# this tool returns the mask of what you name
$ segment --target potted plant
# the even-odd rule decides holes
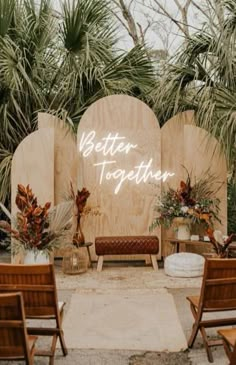
[[[188,171],[186,181],[180,181],[179,187],[176,189],[170,188],[162,193],[161,197],[158,197],[157,202],[154,209],[157,214],[152,223],[150,230],[154,229],[157,226],[163,225],[164,227],[169,228],[173,223],[177,228],[177,238],[182,239],[190,239],[190,225],[203,223],[206,229],[214,226],[214,221],[220,222],[219,215],[219,199],[214,198],[215,194],[211,189],[213,177],[212,175],[207,178],[203,178],[193,184],[191,183],[191,179]]]
[[[68,239],[68,235],[70,234],[72,218],[72,206],[70,202],[62,203],[50,209],[52,203],[48,202],[43,206],[37,204],[37,200],[29,185],[25,187],[19,183],[17,187],[16,203],[18,210],[16,216],[12,217],[9,211],[1,204],[1,207],[11,221],[0,221],[0,228],[7,233],[12,240],[12,252],[14,256],[23,250],[27,262],[27,256],[33,256],[35,260],[43,255],[42,253],[49,258],[49,254],[63,242]]]

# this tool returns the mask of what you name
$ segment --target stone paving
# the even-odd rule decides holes
[[[185,334],[186,338],[190,335],[193,320],[186,297],[188,295],[193,295],[199,293],[202,278],[175,278],[166,276],[163,269],[155,273],[151,267],[141,266],[114,265],[105,268],[101,273],[97,273],[95,269],[91,269],[85,273],[77,276],[67,276],[62,273],[60,267],[60,263],[56,263],[57,273],[57,284],[60,295],[67,293],[69,301],[70,293],[78,292],[79,293],[115,294],[124,292],[141,293],[145,295],[162,291],[166,291],[173,295],[181,325]],[[86,365],[90,364],[134,365],[152,365],[167,364],[171,365],[180,364],[204,365],[209,364],[206,355],[205,350],[202,345],[201,337],[199,335],[193,349],[177,353],[161,353],[144,351],[110,350],[74,350],[69,354],[68,363]],[[217,347],[213,349],[214,365],[224,365],[228,364],[224,351],[222,347]],[[57,363],[63,365],[66,363],[62,357],[57,357]],[[75,362],[77,357],[79,362]],[[57,353],[59,356],[59,349]]]

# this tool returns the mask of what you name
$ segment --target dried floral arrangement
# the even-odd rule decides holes
[[[180,181],[180,186],[176,189],[170,188],[161,195],[158,199],[154,209],[157,214],[150,228],[151,230],[158,226],[162,225],[166,227],[170,227],[176,217],[188,218],[191,223],[205,223],[207,228],[209,226],[214,226],[214,221],[220,222],[219,215],[219,199],[214,198],[215,194],[212,190],[212,184],[214,177],[212,176],[204,177],[192,184],[190,175],[186,169],[187,173],[186,181]]]
[[[50,209],[52,203],[48,202],[43,206],[37,204],[37,199],[28,184],[25,188],[22,184],[18,184],[17,189],[16,200],[15,200],[18,210],[15,217],[12,217],[10,212],[0,203],[2,209],[8,217],[10,221],[0,221],[0,229],[7,233],[10,238],[13,238],[13,254],[18,253],[20,249],[29,250],[42,250],[48,253],[52,251],[62,243],[67,240],[71,229],[72,219],[72,204],[69,202],[62,203]]]
[[[225,258],[229,256],[229,247],[232,242],[236,240],[236,234],[232,234],[229,236],[228,237],[224,237],[221,231],[217,230],[214,231],[213,229],[209,227],[207,230],[207,234],[209,238],[215,252],[217,256],[221,258]]]
[[[82,190],[77,190],[77,193],[75,193],[71,182],[71,196],[74,202],[75,202],[76,210],[76,228],[75,232],[73,236],[73,244],[77,247],[78,247],[84,244],[85,240],[84,235],[81,228],[81,217],[84,212],[85,214],[85,208],[87,201],[88,197],[90,196],[90,192],[85,188],[83,186]],[[87,210],[88,214],[89,210]]]

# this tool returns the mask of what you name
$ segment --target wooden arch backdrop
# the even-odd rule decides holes
[[[94,242],[95,237],[101,235],[134,235],[149,234],[149,227],[153,219],[153,209],[156,197],[167,184],[176,188],[179,184],[180,180],[186,177],[182,165],[199,178],[209,167],[211,173],[216,175],[223,184],[217,195],[221,202],[222,232],[227,233],[227,186],[226,182],[227,172],[225,157],[221,154],[219,143],[204,130],[194,126],[193,112],[189,111],[179,114],[171,119],[160,129],[158,121],[150,108],[139,100],[129,96],[121,95],[113,95],[99,100],[91,105],[81,120],[77,135],[77,147],[74,137],[68,129],[63,129],[63,123],[55,117],[45,113],[39,113],[39,130],[31,134],[20,144],[15,152],[12,163],[12,213],[16,209],[14,203],[17,183],[30,184],[38,198],[40,205],[50,200],[54,205],[63,200],[68,193],[70,181],[75,189],[85,187],[91,192],[88,202],[91,212],[83,218],[83,229],[86,240]],[[119,186],[119,179],[114,179],[119,169],[129,172],[141,164],[147,164],[151,160],[152,171],[160,170],[174,172],[175,176],[168,179],[166,184],[157,181],[154,185],[148,181],[137,184],[133,181],[126,180]],[[122,152],[116,149],[118,141],[124,143]],[[105,141],[110,147],[110,151],[101,151]],[[110,164],[100,165],[104,161],[114,161]],[[161,241],[161,230],[156,230],[157,234]],[[102,166],[104,166],[104,173],[101,181],[101,175]],[[167,236],[163,231],[163,243]],[[169,253],[163,250],[162,255]]]
[[[91,214],[86,215],[82,221],[83,231],[87,240],[94,242],[95,236],[114,235],[149,235],[149,227],[153,219],[153,207],[156,193],[160,193],[160,180],[154,190],[151,180],[137,184],[127,179],[119,186],[120,178],[115,178],[122,169],[127,174],[141,164],[147,164],[151,161],[150,170],[155,171],[161,169],[160,143],[161,144],[159,124],[153,112],[146,104],[135,98],[124,95],[114,95],[103,98],[91,105],[82,118],[78,128],[77,139],[79,162],[78,185],[80,189],[84,186],[91,192],[88,203],[92,209]],[[127,148],[122,151],[117,151],[119,143],[123,143]],[[107,151],[100,146],[107,142]],[[93,215],[93,209],[98,210],[99,215]],[[156,232],[161,240],[161,233],[159,228]],[[107,165],[102,165],[105,160]]]

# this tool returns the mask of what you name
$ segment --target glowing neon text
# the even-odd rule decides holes
[[[128,143],[120,142],[123,141],[127,138],[125,137],[121,137],[117,132],[113,137],[111,133],[109,133],[107,137],[103,137],[101,142],[94,143],[95,135],[96,137],[96,133],[95,131],[91,131],[87,136],[83,132],[80,142],[79,151],[82,152],[84,157],[88,157],[93,151],[98,152],[102,152],[104,156],[108,155],[113,156],[117,153],[125,152],[127,155],[131,149],[134,149],[138,146]]]
[[[108,168],[115,165],[117,160],[104,160],[93,165],[99,167],[100,167],[100,175],[99,182],[101,185],[104,180],[117,180],[117,184],[113,193],[117,194],[125,181],[133,181],[137,184],[144,183],[150,179],[166,181],[168,177],[174,176],[176,174],[165,171],[163,174],[161,170],[154,171],[153,173],[152,168],[153,159],[152,158],[146,163],[143,161],[131,170],[127,171],[124,169],[119,168],[110,172]],[[118,132],[114,136],[110,133],[99,142],[95,142],[96,132],[92,131],[87,134],[83,133],[80,141],[79,150],[82,153],[83,157],[88,157],[93,151],[97,152],[101,152],[104,157],[110,156],[112,157],[118,153],[123,153],[128,154],[131,150],[136,148],[138,145],[125,142],[126,137],[120,136]]]

